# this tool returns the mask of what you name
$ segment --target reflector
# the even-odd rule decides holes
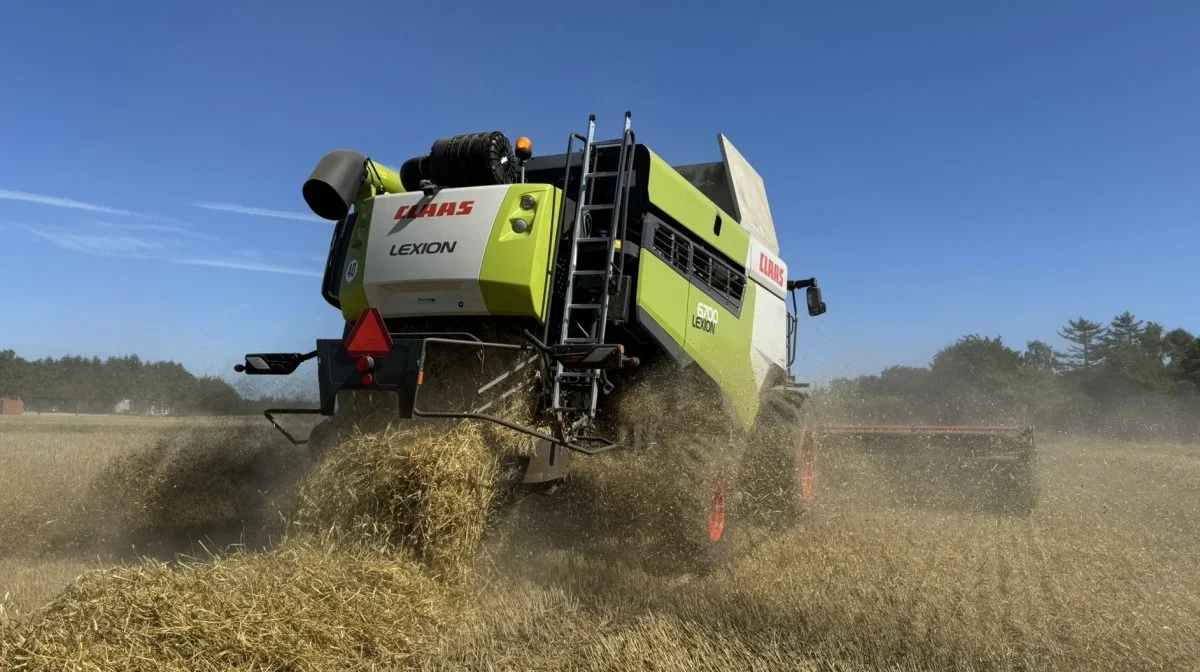
[[[353,357],[367,356],[376,357],[386,357],[390,352],[392,345],[392,340],[382,317],[375,308],[366,308],[360,316],[345,341],[347,353]]]

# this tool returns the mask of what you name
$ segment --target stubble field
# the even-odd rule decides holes
[[[554,509],[520,506],[462,575],[448,578],[395,550],[318,534],[273,550],[180,566],[122,558],[117,550],[60,544],[64,527],[85,524],[79,508],[101,496],[124,497],[120,487],[95,480],[114,459],[148,449],[158,437],[199,429],[201,437],[232,431],[263,438],[261,419],[179,420],[32,416],[0,421],[0,669],[515,669],[734,669],[1191,670],[1200,663],[1200,445],[1141,444],[1040,437],[1042,500],[1030,519],[890,507],[867,471],[846,455],[823,459],[816,506],[790,532],[762,541],[728,569],[706,577],[650,574],[610,553],[596,554],[547,540],[534,529]],[[368,539],[380,526],[360,516],[345,522]]]

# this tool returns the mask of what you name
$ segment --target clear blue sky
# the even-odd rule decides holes
[[[1200,301],[1195,282],[1200,233],[1200,5],[1193,2],[959,3],[685,3],[683,11],[661,3],[421,3],[208,2],[6,3],[0,11],[0,344],[25,356],[126,354],[181,361],[195,372],[226,372],[247,350],[306,350],[316,337],[340,334],[339,315],[318,296],[330,226],[309,218],[299,188],[317,159],[330,149],[350,146],[396,167],[443,135],[494,129],[532,137],[539,153],[557,153],[595,111],[602,135],[615,135],[624,109],[632,109],[639,137],[672,163],[714,160],[718,131],[728,135],[764,176],[791,275],[820,278],[830,311],[817,320],[804,319],[799,374],[812,379],[871,372],[893,363],[925,364],[941,345],[967,333],[997,335],[1020,349],[1029,338],[1051,339],[1067,319],[1081,314],[1103,322],[1127,308],[1141,317],[1200,332]]]

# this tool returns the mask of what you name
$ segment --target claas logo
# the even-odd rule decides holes
[[[782,266],[769,256],[760,252],[758,269],[763,275],[770,279],[777,285],[782,288],[786,286],[786,281],[785,272]]]
[[[438,203],[431,202],[424,204],[405,205],[400,207],[394,216],[395,220],[435,217],[460,216],[471,214],[475,201],[449,201]]]

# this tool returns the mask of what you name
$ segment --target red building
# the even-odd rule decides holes
[[[0,415],[19,415],[24,413],[24,403],[21,398],[7,397],[0,397]]]

